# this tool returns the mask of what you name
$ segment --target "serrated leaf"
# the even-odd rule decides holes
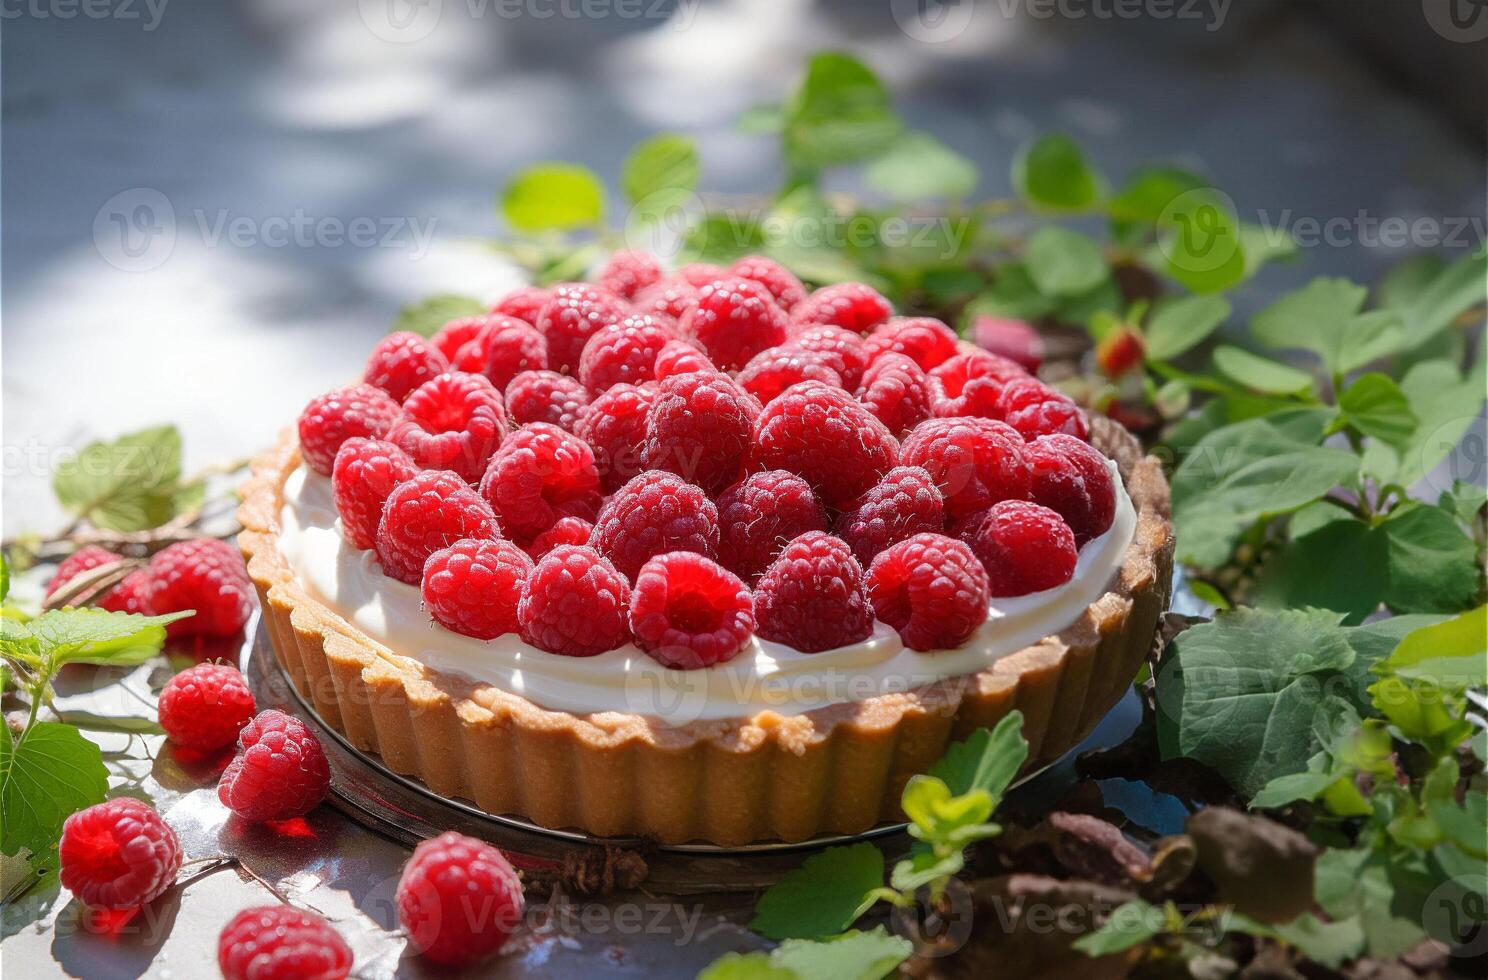
[[[1251,325],[1253,334],[1263,343],[1277,349],[1307,349],[1318,355],[1328,373],[1342,375],[1398,350],[1406,339],[1398,314],[1391,311],[1361,312],[1368,291],[1365,287],[1340,278],[1318,277],[1303,288],[1283,296],[1256,315]]]
[[[959,795],[974,789],[984,790],[993,798],[995,807],[1027,759],[1028,745],[1022,734],[1023,718],[1021,711],[1014,710],[1000,720],[994,729],[979,728],[963,741],[950,744],[942,757],[928,770],[928,774],[943,780],[953,794]]]
[[[1039,229],[1028,239],[1024,257],[1027,270],[1039,292],[1051,296],[1064,297],[1080,295],[1098,287],[1110,274],[1098,243],[1089,237],[1067,229],[1051,225]]]
[[[1114,909],[1100,928],[1073,941],[1071,947],[1093,958],[1109,955],[1131,949],[1156,937],[1163,929],[1165,917],[1162,911],[1137,898]]]
[[[913,945],[904,938],[890,935],[881,926],[870,932],[854,931],[820,942],[788,940],[772,953],[772,963],[788,969],[803,980],[880,980],[906,960],[913,951]]]
[[[787,159],[796,168],[817,169],[861,161],[888,150],[904,126],[892,109],[888,91],[870,69],[855,57],[839,52],[823,52],[812,57],[804,80],[786,106],[783,140]]]
[[[1430,808],[1430,815],[1450,841],[1466,853],[1481,859],[1488,858],[1488,796],[1481,792],[1467,792],[1461,805],[1451,800],[1434,803]]]
[[[1362,922],[1358,915],[1332,922],[1325,922],[1311,913],[1305,913],[1290,922],[1275,925],[1257,922],[1233,912],[1223,920],[1226,932],[1235,932],[1281,940],[1294,947],[1309,959],[1333,969],[1355,958],[1363,951],[1365,941]]]
[[[1229,301],[1217,296],[1192,296],[1164,303],[1157,307],[1145,327],[1146,354],[1149,359],[1164,360],[1176,357],[1195,347],[1216,330],[1231,313]]]
[[[1452,515],[1435,506],[1419,505],[1398,510],[1376,529],[1386,538],[1390,587],[1385,596],[1386,603],[1397,612],[1435,612],[1454,613],[1467,609],[1478,596],[1481,573],[1478,565],[1476,547]]]
[[[994,808],[993,798],[985,790],[975,789],[954,796],[944,782],[935,776],[917,775],[910,778],[903,792],[901,806],[911,821],[910,834],[920,840],[958,847],[980,838],[994,835],[999,829],[986,823]]]
[[[1283,606],[1324,608],[1346,614],[1346,622],[1355,625],[1377,610],[1389,592],[1388,545],[1385,536],[1369,525],[1350,517],[1326,524],[1311,533],[1298,535],[1266,562],[1262,578],[1262,592],[1270,602]]]
[[[1103,180],[1074,141],[1062,134],[1053,134],[1041,138],[1020,150],[1013,163],[1012,176],[1013,186],[1022,197],[1039,207],[1056,211],[1079,211],[1091,209],[1103,194]]]
[[[639,203],[660,192],[691,191],[696,187],[701,173],[701,166],[695,143],[690,137],[674,134],[659,134],[638,144],[627,157],[622,167],[621,185],[631,203]]]
[[[1404,349],[1412,349],[1422,346],[1451,325],[1456,318],[1466,311],[1485,302],[1485,283],[1488,279],[1488,251],[1480,250],[1429,276],[1418,274],[1432,270],[1428,267],[1417,267],[1418,277],[1407,289],[1399,278],[1395,280],[1393,290],[1387,291],[1382,285],[1382,302],[1401,313],[1405,334]]]
[[[84,447],[75,458],[59,463],[52,485],[55,495],[64,508],[104,529],[126,532],[146,530],[161,525],[175,516],[177,486],[181,474],[181,439],[175,426],[165,425],[128,434],[113,441],[96,441]]]
[[[1259,392],[1281,395],[1292,395],[1312,389],[1314,378],[1309,373],[1279,362],[1271,360],[1230,345],[1220,345],[1214,350],[1213,359],[1216,369],[1232,380]]]
[[[1411,410],[1408,400],[1394,380],[1384,374],[1372,372],[1361,375],[1339,395],[1338,405],[1344,421],[1365,435],[1397,446],[1405,444],[1417,429],[1419,421]]]
[[[402,308],[392,326],[392,331],[410,331],[429,338],[450,321],[458,318],[481,315],[487,312],[485,305],[473,298],[455,294],[438,294]]]
[[[1383,482],[1409,486],[1427,475],[1460,444],[1465,434],[1478,420],[1485,396],[1481,353],[1479,363],[1463,375],[1450,360],[1440,359],[1426,361],[1413,365],[1400,380],[1399,385],[1419,423],[1408,440],[1400,446],[1372,442],[1365,450],[1365,469]]]
[[[1444,687],[1475,687],[1488,686],[1488,606],[1480,606],[1454,618],[1418,629],[1406,635],[1388,657],[1375,666],[1375,671],[1395,673],[1403,677],[1431,680]]]
[[[531,165],[519,172],[506,184],[501,201],[501,208],[508,225],[520,232],[564,231],[598,226],[604,218],[604,187],[598,177],[586,167],[568,163],[554,162]]]
[[[838,933],[849,926],[866,908],[869,893],[884,883],[884,861],[881,852],[868,842],[830,848],[806,859],[801,866],[765,891],[758,904],[749,928],[771,939],[803,938],[810,939]]]
[[[775,965],[772,961],[770,954],[762,952],[746,953],[728,953],[708,966],[697,976],[697,980],[799,980],[797,974],[786,968]]]
[[[1402,885],[1407,885],[1405,869],[1396,869],[1383,854],[1369,850],[1327,849],[1317,858],[1315,877],[1316,899],[1334,922],[1358,917],[1365,940],[1365,948],[1372,957],[1393,958],[1418,942],[1426,935],[1420,924],[1421,918],[1402,907],[1401,897],[1396,894]]]
[[[88,663],[121,666],[140,663],[159,652],[165,638],[165,625],[194,614],[190,610],[155,616],[150,616],[83,607],[49,610],[27,626],[53,664]]]
[[[970,159],[953,150],[928,133],[912,132],[904,135],[865,168],[863,178],[866,185],[887,195],[896,201],[954,200],[966,197],[975,189],[979,176],[976,166]]]
[[[897,862],[891,872],[890,883],[893,888],[903,893],[912,893],[936,880],[957,875],[964,867],[964,850],[954,850],[942,856],[938,856],[927,847],[912,853],[910,857]]]
[[[1438,505],[1453,512],[1462,524],[1472,524],[1488,503],[1488,488],[1458,479],[1449,490],[1443,492]]]
[[[10,739],[0,739],[0,853],[14,856],[23,849],[31,852],[33,865],[54,867],[57,857],[55,849],[65,818],[77,810],[104,801],[109,783],[99,747],[82,736],[75,727],[60,723],[36,722],[13,746]]]

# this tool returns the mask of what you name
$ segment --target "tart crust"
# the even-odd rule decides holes
[[[252,462],[252,476],[241,489],[239,542],[258,593],[273,649],[302,696],[358,749],[377,753],[391,770],[418,778],[440,795],[463,798],[492,814],[514,814],[545,827],[578,829],[597,836],[642,835],[668,844],[699,840],[724,845],[862,832],[884,821],[903,819],[898,803],[905,781],[934,764],[949,743],[1021,709],[1031,771],[1055,760],[1081,741],[1120,699],[1152,645],[1171,582],[1173,543],[1168,487],[1156,458],[1142,457],[1136,438],[1108,419],[1092,419],[1091,443],[1117,462],[1138,517],[1132,544],[1108,591],[1064,631],[997,660],[979,673],[949,678],[911,690],[784,716],[766,711],[753,717],[672,725],[634,713],[608,712],[583,715],[544,709],[522,697],[399,657],[304,591],[277,545],[285,481],[301,461],[293,429]]]

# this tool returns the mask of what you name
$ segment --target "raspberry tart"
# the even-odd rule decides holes
[[[768,258],[667,272],[629,253],[588,282],[522,290],[497,303],[489,316],[454,321],[432,340],[393,334],[371,352],[361,382],[320,396],[256,463],[243,492],[241,542],[277,658],[314,709],[353,744],[441,793],[551,828],[728,845],[855,833],[896,818],[903,783],[935,761],[948,743],[1020,709],[1034,769],[1069,751],[1120,698],[1152,644],[1172,572],[1169,494],[1160,466],[1115,422],[1094,418],[1011,360],[961,341],[938,320],[901,318],[869,285],[834,285],[812,292]]]

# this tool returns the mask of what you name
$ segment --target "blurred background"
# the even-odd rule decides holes
[[[706,189],[741,194],[769,193],[782,180],[777,141],[740,132],[738,114],[789,92],[811,52],[835,47],[864,59],[888,84],[905,119],[979,164],[981,197],[1009,193],[1008,164],[1020,143],[1054,128],[1072,134],[1111,175],[1157,160],[1197,168],[1231,194],[1244,220],[1272,227],[1336,221],[1344,228],[1235,294],[1241,311],[1323,272],[1369,281],[1420,247],[1460,256],[1484,240],[1488,0],[800,0],[6,0],[0,12],[4,164],[0,190],[5,536],[62,524],[47,484],[57,454],[95,438],[170,420],[184,431],[187,469],[261,448],[315,394],[348,379],[403,305],[440,291],[493,299],[521,275],[485,243],[503,233],[495,197],[513,170],[538,160],[576,160],[614,182],[629,146],[657,129],[682,132],[699,141]],[[1381,242],[1367,228],[1393,217],[1439,229],[1438,241]]]

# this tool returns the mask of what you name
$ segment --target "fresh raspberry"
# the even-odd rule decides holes
[[[868,589],[877,618],[895,629],[907,647],[920,651],[955,648],[963,644],[988,617],[990,596],[987,574],[968,544],[937,533],[922,533],[897,543],[878,555],[868,573]]]
[[[699,372],[717,373],[717,368],[705,353],[689,342],[680,339],[667,342],[661,349],[654,362],[655,380],[662,381],[674,375]]]
[[[354,437],[383,438],[400,416],[399,404],[379,388],[364,384],[340,389],[313,398],[302,412],[298,422],[298,434],[301,453],[307,465],[316,472],[326,476],[330,476],[337,451],[346,440]]]
[[[504,533],[519,543],[526,543],[553,526],[561,518],[571,516],[592,521],[603,499],[593,452],[583,440],[549,423],[533,423],[514,432],[494,455],[480,484],[480,493],[491,507]]]
[[[533,286],[522,286],[508,293],[491,307],[490,313],[513,317],[529,324],[535,326],[542,310],[552,298],[553,294],[552,290]]]
[[[816,355],[828,366],[838,373],[846,390],[855,390],[861,381],[868,362],[861,336],[834,325],[817,325],[807,327],[791,334],[786,344],[786,348],[806,351]]]
[[[404,867],[395,894],[399,920],[415,948],[433,963],[453,967],[468,966],[500,949],[523,921],[524,896],[518,875],[501,851],[482,841],[450,831],[420,843]]]
[[[813,292],[791,310],[792,325],[798,329],[816,325],[833,324],[861,335],[866,334],[889,319],[893,312],[892,307],[886,299],[870,286],[862,283],[848,282],[823,287]]]
[[[898,353],[909,357],[927,372],[957,355],[956,334],[943,321],[928,317],[895,317],[876,329],[864,340],[864,349],[870,364],[885,353]]]
[[[751,280],[757,282],[766,288],[780,307],[787,312],[807,296],[806,290],[800,279],[783,266],[773,260],[763,256],[751,255],[736,260],[727,271],[729,275]]]
[[[827,531],[828,523],[824,509],[809,485],[801,477],[783,470],[770,470],[753,474],[724,491],[718,498],[720,532],[719,557],[724,566],[752,585],[790,541],[809,531]]]
[[[362,550],[371,550],[375,545],[377,529],[386,499],[396,486],[412,478],[419,468],[403,450],[391,442],[361,438],[346,440],[337,454],[332,474],[332,488],[334,504],[342,522],[344,535],[353,546]]]
[[[419,585],[425,561],[436,551],[464,538],[495,540],[501,538],[496,517],[488,503],[457,474],[447,471],[422,471],[395,487],[388,497],[380,519],[375,542],[375,553],[385,575],[409,584]]]
[[[467,481],[479,479],[491,455],[501,443],[508,431],[507,415],[500,394],[482,374],[445,373],[427,382],[409,395],[403,406],[404,417],[389,430],[387,440],[399,446],[422,469],[453,471]]]
[[[547,342],[548,367],[555,371],[571,374],[577,370],[583,349],[589,337],[602,328],[619,321],[628,311],[625,302],[613,293],[590,284],[570,282],[554,287],[552,298],[539,314],[536,326]]]
[[[803,477],[816,490],[828,507],[840,508],[852,502],[897,463],[898,445],[889,430],[853,397],[841,389],[810,380],[789,389],[765,407],[754,429],[751,460],[755,469],[785,469]]]
[[[97,602],[98,607],[108,611],[114,611],[152,615],[153,611],[150,606],[150,595],[152,588],[152,580],[148,569],[140,569],[131,573]]]
[[[554,548],[564,545],[587,545],[594,526],[590,521],[575,517],[564,517],[534,539],[527,549],[527,553],[534,562],[539,560]]]
[[[107,564],[122,561],[122,557],[98,545],[87,545],[74,552],[61,562],[46,584],[44,594],[48,599],[60,588],[78,576]],[[99,597],[99,605],[109,595],[116,590],[112,589],[103,596]]]
[[[607,559],[591,547],[565,545],[553,549],[538,562],[519,605],[519,620],[524,640],[548,652],[575,657],[595,656],[623,645],[628,639],[629,584],[626,579]]]
[[[628,384],[617,384],[597,396],[575,426],[575,433],[591,447],[604,490],[611,493],[643,469],[640,460],[649,410],[657,394],[657,385],[649,382],[639,387]]]
[[[425,382],[449,370],[448,360],[431,342],[412,332],[402,331],[388,335],[376,345],[368,359],[364,374],[364,381],[383,390],[396,401],[401,402],[413,391]]]
[[[738,577],[705,556],[684,550],[651,557],[639,570],[630,603],[630,626],[637,645],[665,666],[680,669],[695,669],[730,660],[743,649],[754,633],[755,624],[751,592]]]
[[[154,900],[173,885],[183,857],[176,833],[148,804],[131,797],[118,797],[73,813],[65,820],[59,845],[60,881],[83,905],[95,909],[131,909]]]
[[[478,315],[458,318],[446,322],[430,339],[430,343],[439,350],[450,364],[454,365],[458,354],[467,344],[478,340],[489,331],[491,325],[490,318],[484,315]]]
[[[788,318],[765,287],[751,280],[731,276],[700,288],[697,305],[685,315],[680,325],[683,335],[697,342],[716,365],[725,370],[738,370],[760,351],[779,345],[785,340]]]
[[[1020,320],[998,318],[988,315],[977,315],[973,321],[972,332],[977,344],[985,350],[1015,362],[1031,374],[1037,373],[1042,364],[1045,352],[1045,346],[1041,336],[1028,324]]]
[[[724,267],[709,263],[692,263],[682,266],[676,273],[677,278],[699,289],[709,284],[729,277],[730,273]]]
[[[539,422],[549,423],[571,432],[589,402],[589,391],[577,379],[551,371],[524,371],[515,376],[507,386],[505,396],[507,409],[514,424],[523,425]]]
[[[636,312],[664,314],[680,321],[685,314],[697,304],[698,287],[680,278],[672,277],[661,281],[640,291],[634,298],[632,305]]]
[[[897,437],[901,437],[931,415],[932,385],[924,371],[917,363],[905,355],[894,353],[885,353],[878,357],[864,374],[862,383],[857,392],[857,399]]]
[[[923,467],[934,479],[944,495],[948,520],[960,519],[1005,499],[1027,499],[1030,486],[1030,470],[1022,451],[1023,443],[1017,432],[999,421],[980,418],[930,419],[917,427],[904,442],[900,460],[904,465]]]
[[[978,417],[1000,419],[998,401],[1003,386],[1010,380],[1027,377],[1020,367],[1008,360],[980,350],[958,354],[929,372],[932,383],[932,410],[938,417]]]
[[[737,383],[759,399],[762,404],[767,404],[791,386],[807,380],[818,381],[836,387],[842,387],[842,380],[839,374],[811,352],[782,346],[763,351],[753,357],[736,378]]]
[[[641,461],[648,469],[662,469],[675,473],[713,495],[739,478],[750,444],[751,436],[759,411],[757,400],[722,374],[697,372],[671,376],[660,382],[657,396],[649,411]]]
[[[242,674],[231,666],[203,662],[180,672],[168,681],[158,698],[158,722],[172,742],[187,748],[202,751],[215,750],[236,741],[239,731],[255,714],[255,701]]]
[[[1031,500],[1060,513],[1074,534],[1077,547],[1109,530],[1114,517],[1116,498],[1114,482],[1103,456],[1086,442],[1066,434],[1053,434],[1039,437],[1024,447],[1024,454],[1031,466]]]
[[[157,615],[193,609],[196,615],[168,624],[167,633],[172,639],[188,636],[230,636],[236,634],[248,620],[254,605],[254,591],[241,555],[236,548],[222,540],[199,538],[172,544],[154,555],[149,564],[150,589],[146,605]]]
[[[662,314],[631,313],[615,324],[600,330],[586,343],[579,365],[579,378],[591,392],[598,393],[620,383],[638,384],[655,379],[655,363],[658,355],[668,342],[677,339],[677,328],[674,321]]]
[[[753,593],[758,636],[810,653],[840,647],[863,640],[872,633],[873,617],[862,569],[845,542],[824,532],[808,532],[791,541],[760,579]]]
[[[660,281],[664,275],[658,260],[651,254],[634,250],[620,250],[613,253],[594,278],[598,285],[627,300],[633,299],[639,291]]]
[[[1057,512],[1029,501],[1005,500],[994,505],[982,515],[971,519],[961,534],[987,571],[992,597],[1012,597],[1051,589],[1071,580],[1078,556],[1073,533]]]
[[[612,562],[617,569],[632,580],[643,564],[653,556],[669,552],[694,552],[710,557],[716,556],[719,539],[718,513],[714,504],[701,489],[666,471],[652,470],[641,474],[629,481],[608,500],[598,515],[589,544]]]
[[[1084,439],[1088,438],[1088,428],[1083,411],[1067,396],[1033,378],[1009,381],[1004,385],[998,401],[999,416],[1021,434],[1025,440],[1031,441],[1042,435],[1061,433]]]
[[[866,568],[876,556],[891,545],[923,532],[940,532],[945,526],[943,495],[928,472],[918,466],[900,466],[890,471],[858,501],[854,509],[841,513],[836,524],[836,532],[851,548],[862,565]]]
[[[525,580],[534,567],[527,553],[508,541],[463,539],[430,555],[423,569],[421,587],[423,603],[435,621],[455,632],[480,639],[492,639],[503,634],[518,632],[517,609]]]
[[[524,371],[547,369],[547,344],[542,334],[518,318],[505,316],[489,318],[494,322],[482,340],[485,356],[478,371],[486,376],[498,390],[504,391],[512,379]]]
[[[309,812],[325,797],[330,785],[330,772],[324,752],[317,738],[300,719],[274,709],[266,709],[250,720],[239,732],[237,753],[223,772],[218,785],[218,797],[225,806],[244,819],[256,822],[294,818]]]
[[[225,980],[340,980],[350,973],[354,959],[352,950],[335,929],[319,915],[286,905],[250,907],[236,914],[221,931],[218,942],[218,964]]]

